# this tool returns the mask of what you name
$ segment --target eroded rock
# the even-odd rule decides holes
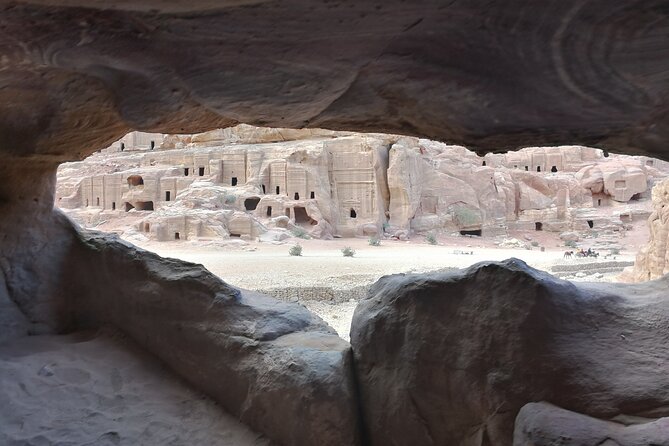
[[[669,334],[669,304],[666,300],[667,279],[635,285],[605,284],[573,284],[530,268],[519,260],[512,259],[502,262],[480,263],[465,270],[440,274],[387,276],[378,281],[357,308],[352,322],[351,337],[364,414],[373,445],[510,445],[512,438],[514,420],[520,408],[529,402],[542,400],[589,416],[608,418],[621,414],[634,414],[667,406],[669,393],[665,371],[669,364],[669,350],[663,341]]]

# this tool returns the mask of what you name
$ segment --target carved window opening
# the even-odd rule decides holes
[[[251,211],[256,210],[258,204],[260,200],[260,198],[256,197],[250,197],[245,200],[244,203],[245,208],[247,211]]]

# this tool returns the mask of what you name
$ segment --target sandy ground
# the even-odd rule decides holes
[[[379,247],[370,246],[367,239],[304,240],[300,239],[291,239],[282,244],[250,243],[236,240],[223,244],[202,242],[153,242],[133,240],[136,244],[164,256],[178,258],[201,264],[230,284],[244,288],[265,291],[277,288],[296,287],[325,287],[344,290],[358,286],[371,284],[383,275],[413,272],[425,272],[451,268],[463,268],[478,262],[489,260],[502,260],[514,257],[521,259],[533,267],[548,271],[555,265],[592,262],[591,259],[563,259],[565,248],[554,233],[534,234],[533,240],[546,247],[544,253],[537,247],[530,249],[505,249],[496,247],[492,238],[440,236],[438,245],[427,244],[422,238],[406,242],[402,241],[384,240]],[[303,300],[299,302],[316,313],[332,326],[344,339],[348,339],[351,320],[357,301],[354,299],[339,301],[313,299]],[[623,246],[638,243],[637,238],[643,239],[647,235],[631,233],[624,238]],[[288,249],[297,242],[303,247],[302,257],[295,257],[288,255]],[[619,261],[634,261],[634,251],[624,251],[615,258]],[[352,247],[356,252],[355,257],[344,257],[340,250],[346,246]],[[592,275],[583,280],[595,280],[610,281],[615,280],[615,274],[597,278]],[[465,251],[473,254],[457,253]]]
[[[42,446],[50,445],[85,446],[193,445],[254,446],[269,445],[268,441],[239,422],[210,400],[192,389],[156,360],[121,337],[111,332],[61,336],[34,336],[0,346],[0,446]]]

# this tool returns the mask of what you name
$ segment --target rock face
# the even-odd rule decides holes
[[[669,418],[652,419],[635,418],[626,422],[605,421],[571,412],[545,403],[530,403],[522,408],[516,419],[513,446],[552,446],[557,444],[567,446],[593,445],[618,446],[629,446],[646,445],[669,446]]]
[[[668,55],[664,1],[568,0],[551,5],[518,3],[493,5],[482,0],[444,5],[442,1],[426,0],[407,4],[403,1],[340,3],[313,1],[197,0],[188,3],[152,0],[143,3],[59,0],[5,1],[0,22],[7,37],[3,38],[3,85],[0,109],[3,151],[23,156],[37,154],[63,160],[87,154],[114,141],[131,129],[176,133],[205,131],[241,122],[274,127],[309,127],[411,134],[489,150],[541,144],[597,143],[663,157],[669,130],[667,118],[667,79],[661,63]],[[508,30],[522,23],[515,33]]]
[[[319,238],[390,235],[398,232],[457,231],[468,234],[497,235],[511,229],[561,231],[601,229],[623,230],[623,214],[629,201],[646,200],[648,185],[669,175],[669,163],[643,157],[605,156],[601,150],[577,146],[523,149],[514,153],[479,156],[463,147],[395,135],[342,133],[329,131],[273,129],[240,126],[196,135],[167,135],[158,151],[147,145],[154,136],[135,132],[121,140],[125,149],[121,150],[119,143],[83,162],[65,164],[60,167],[56,203],[85,226],[105,222],[107,229],[130,231],[125,236],[147,237],[162,241],[247,237],[254,238],[276,227],[275,217],[286,215],[292,228]],[[293,140],[270,142],[280,137]],[[134,139],[145,145],[132,145]]]
[[[373,445],[508,445],[512,443],[514,420],[523,405],[535,401],[546,401],[572,411],[598,418],[611,418],[617,415],[642,415],[656,409],[655,416],[668,416],[669,390],[664,372],[669,364],[669,349],[659,340],[668,336],[669,304],[666,300],[667,279],[635,285],[573,284],[532,269],[516,259],[499,263],[481,263],[466,270],[442,274],[386,276],[374,285],[366,299],[356,308],[351,333],[364,415]]]
[[[84,328],[110,324],[120,329],[167,364],[188,381],[218,401],[223,407],[242,421],[280,444],[290,445],[339,444],[358,445],[360,428],[352,366],[351,346],[337,336],[333,329],[300,305],[284,303],[260,294],[240,290],[227,285],[200,265],[160,257],[106,235],[83,232],[70,255],[67,295],[71,296],[70,306],[73,310],[73,324]],[[98,285],[121,272],[120,278],[102,288]],[[84,277],[79,272],[94,263]]]
[[[652,191],[652,196],[653,210],[648,219],[648,223],[650,231],[650,239],[647,245],[641,248],[636,257],[634,268],[623,275],[624,279],[635,282],[639,282],[658,278],[669,272],[669,251],[667,250],[669,241],[669,199],[669,180],[665,180],[654,187]]]

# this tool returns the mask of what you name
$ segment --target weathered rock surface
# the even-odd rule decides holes
[[[602,420],[565,410],[547,403],[529,403],[523,407],[516,418],[513,445],[518,446],[637,446],[644,445],[669,446],[669,418],[649,419],[640,418],[622,419],[628,423]]]
[[[481,263],[466,270],[442,274],[386,276],[376,283],[356,309],[351,330],[351,337],[364,414],[373,445],[509,445],[512,441],[514,419],[523,405],[535,401],[546,401],[572,411],[599,418],[610,418],[620,414],[637,415],[656,409],[655,417],[669,415],[669,387],[665,371],[669,365],[669,349],[664,341],[669,337],[669,304],[666,299],[667,279],[635,285],[605,284],[573,284],[532,269],[519,260]]]
[[[669,180],[665,180],[654,187],[652,191],[652,198],[653,210],[648,219],[648,224],[650,231],[650,238],[647,244],[640,249],[636,257],[634,268],[629,270],[623,275],[623,279],[634,282],[638,282],[655,279],[661,277],[669,271]]]
[[[75,326],[84,328],[108,324],[117,327],[170,366],[188,381],[214,398],[227,410],[245,423],[281,444],[290,445],[357,445],[360,427],[354,387],[351,348],[325,323],[300,305],[282,302],[269,297],[231,287],[199,265],[161,257],[134,247],[111,236],[84,231],[70,254],[68,294],[72,297],[71,305]]]
[[[622,418],[621,422],[602,420],[573,412],[545,403],[529,403],[522,408],[518,414],[513,437],[513,446],[552,446],[556,445],[567,446],[637,446],[644,445],[665,446],[669,445],[669,418],[656,419],[635,417],[630,419]]]
[[[569,0],[549,5],[519,3],[494,5],[480,0],[445,4],[437,0],[341,3],[324,1],[193,1],[186,4],[153,0],[140,3],[121,1],[22,0],[2,3],[2,76],[4,88],[0,100],[0,146],[5,153],[43,155],[59,161],[89,154],[121,137],[130,128],[171,133],[191,133],[241,123],[279,127],[309,127],[411,134],[492,150],[546,143],[601,143],[610,147],[666,157],[665,143],[668,138],[667,101],[669,84],[662,63],[668,57],[667,16],[663,0],[626,1],[594,0]]]

